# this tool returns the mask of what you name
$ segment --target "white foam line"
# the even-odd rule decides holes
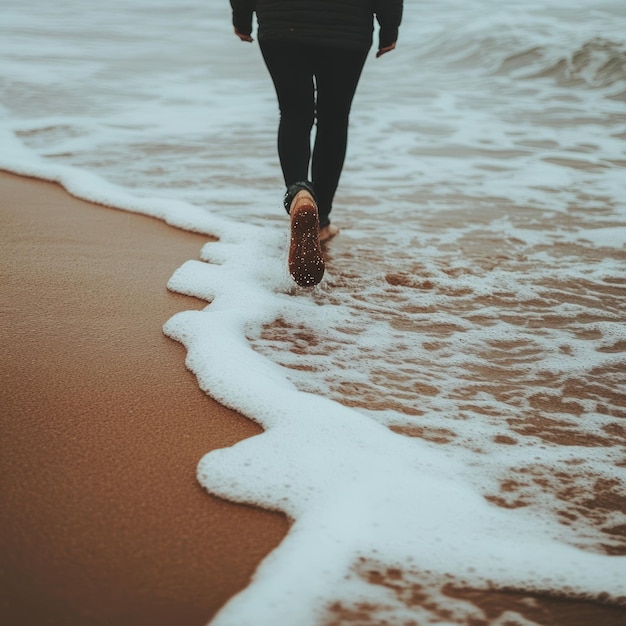
[[[139,198],[108,182],[96,175],[70,166],[52,164],[30,151],[10,132],[0,129],[0,169],[23,176],[33,177],[60,184],[67,192],[76,197],[90,202],[149,216],[159,219],[172,226],[185,230],[209,235],[220,238],[231,234],[233,230],[232,225],[226,220],[217,217],[202,209],[181,201],[156,198]]]
[[[287,538],[260,567],[252,585],[238,595],[216,616],[215,625],[296,623],[300,626],[319,623],[323,611],[360,555],[405,564],[407,555],[422,568],[441,575],[450,574],[474,586],[504,585],[512,587],[596,596],[605,592],[618,599],[626,595],[626,558],[594,554],[560,543],[541,521],[488,504],[465,480],[469,468],[432,445],[397,435],[357,412],[326,399],[299,392],[286,381],[280,367],[250,350],[244,331],[265,308],[262,318],[277,316],[281,300],[253,291],[247,306],[178,314],[165,325],[165,333],[187,346],[187,366],[195,373],[201,386],[224,404],[261,424],[266,432],[225,449],[207,453],[198,466],[198,480],[211,492],[226,498],[286,512],[295,522]],[[238,284],[222,279],[204,288],[216,300],[231,301]],[[201,267],[187,264],[188,279],[193,282],[193,272]]]

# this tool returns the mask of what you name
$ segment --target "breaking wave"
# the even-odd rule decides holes
[[[608,87],[619,83],[626,83],[626,47],[623,43],[600,38],[593,38],[570,52],[556,51],[552,48],[542,47],[535,47],[507,56],[497,70],[497,74],[516,74],[522,78],[552,77],[560,86]]]

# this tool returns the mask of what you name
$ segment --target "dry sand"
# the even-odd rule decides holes
[[[162,334],[162,324],[177,311],[202,307],[205,303],[166,291],[167,278],[186,260],[197,257],[206,237],[178,231],[154,219],[96,206],[70,197],[57,185],[0,173],[0,226],[2,233],[2,382],[0,450],[0,623],[10,625],[203,625],[229,597],[244,587],[261,559],[279,543],[287,529],[287,520],[281,515],[229,503],[207,495],[195,480],[195,465],[206,451],[230,445],[260,431],[253,423],[206,397],[184,365],[185,350]]]

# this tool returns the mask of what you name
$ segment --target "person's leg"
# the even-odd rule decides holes
[[[301,46],[283,43],[261,43],[260,47],[265,62],[274,84],[280,109],[280,121],[278,135],[278,152],[285,183],[287,187],[297,182],[307,181],[309,173],[309,164],[311,156],[310,137],[315,114],[315,101],[313,79],[313,71],[309,60],[309,56]]]
[[[322,280],[325,266],[319,240],[319,223],[317,207],[314,198],[314,191],[308,182],[309,164],[311,155],[310,135],[315,115],[315,93],[310,55],[303,46],[273,43],[262,43],[260,49],[275,86],[280,110],[280,120],[278,138],[278,151],[287,191],[285,198],[285,207],[290,216],[290,228],[291,234],[288,261],[289,272],[296,283],[304,287],[312,287]]]
[[[313,153],[312,168],[312,179],[318,203],[320,226],[324,227],[329,224],[329,217],[334,196],[337,189],[346,154],[349,117],[352,102],[368,51],[336,50],[321,49],[316,57],[315,76],[317,91],[317,131]]]

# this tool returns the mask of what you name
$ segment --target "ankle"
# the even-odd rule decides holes
[[[312,183],[308,181],[299,181],[288,186],[287,190],[284,197],[283,202],[286,211],[289,213],[294,200],[301,191],[306,191],[309,195],[312,201],[316,204],[316,198]]]

